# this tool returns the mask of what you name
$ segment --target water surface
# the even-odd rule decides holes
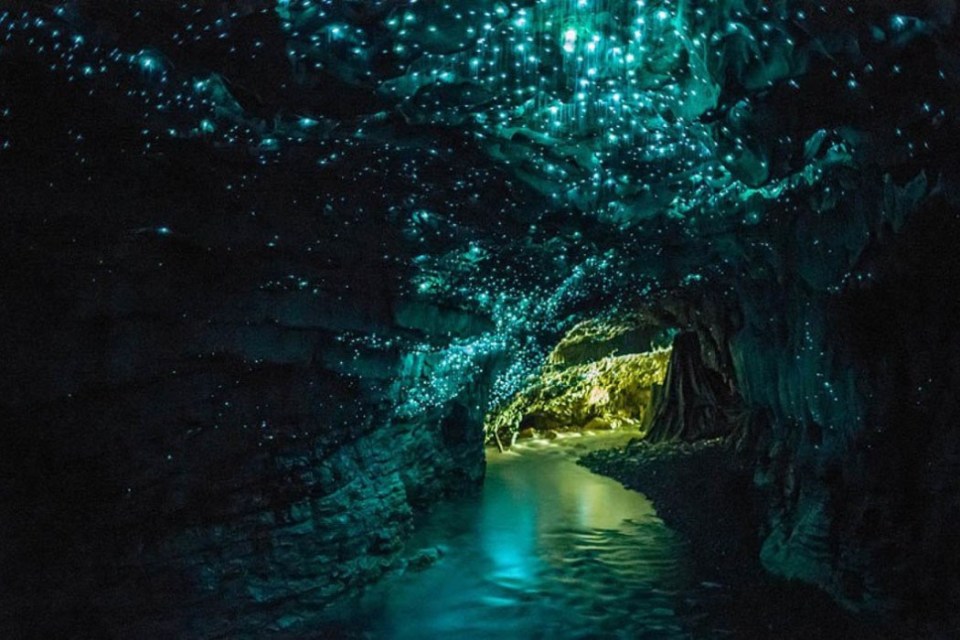
[[[440,638],[476,639],[487,638],[636,638],[667,639],[691,637],[676,612],[682,594],[694,584],[686,546],[658,517],[648,498],[575,464],[575,459],[590,449],[620,446],[630,437],[625,434],[609,434],[592,437],[567,437],[555,442],[537,441],[522,443],[506,454],[489,451],[487,475],[481,495],[442,505],[426,517],[406,548],[441,548],[441,559],[424,569],[384,581],[339,611],[342,626],[367,637],[405,639]]]

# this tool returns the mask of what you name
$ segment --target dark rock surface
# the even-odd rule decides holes
[[[806,584],[772,578],[759,563],[761,531],[765,525],[763,497],[753,484],[751,460],[733,454],[721,438],[693,443],[650,443],[634,439],[627,447],[590,453],[578,462],[595,472],[610,476],[650,497],[666,524],[685,537],[700,574],[706,577],[703,595],[682,612],[692,618],[708,617],[714,627],[725,627],[733,637],[798,639],[811,638],[870,638],[876,640],[910,637],[934,637],[936,630],[861,619],[840,607],[822,592]]]
[[[396,566],[416,513],[442,497],[475,490],[484,475],[482,416],[499,363],[495,355],[478,357],[470,368],[446,374],[452,392],[412,413],[396,410],[443,362],[442,350],[423,348],[425,334],[437,343],[483,331],[489,319],[469,310],[401,299],[398,285],[403,272],[385,252],[397,250],[398,239],[371,219],[358,229],[321,219],[296,203],[313,183],[276,173],[259,178],[272,186],[255,196],[232,198],[230,186],[247,180],[202,150],[185,151],[176,157],[129,157],[123,132],[111,133],[108,120],[96,138],[103,155],[91,154],[83,169],[39,173],[31,168],[60,163],[55,106],[52,114],[36,113],[36,145],[3,160],[4,223],[3,252],[3,401],[0,573],[0,628],[4,637],[261,637],[273,628],[294,632],[331,601],[368,583]],[[43,88],[20,76],[22,107],[40,101]],[[65,110],[73,94],[58,96]],[[377,342],[352,339],[375,334]]]
[[[694,441],[726,435],[731,431],[734,415],[739,412],[739,399],[734,390],[727,386],[721,375],[704,363],[700,341],[695,332],[680,333],[675,339],[663,386],[657,389],[652,409],[644,419],[649,428],[646,437],[650,442],[677,441]]]

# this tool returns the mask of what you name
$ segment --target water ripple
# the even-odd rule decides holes
[[[532,445],[503,456],[491,454],[482,499],[441,506],[420,528],[408,548],[444,546],[448,551],[434,567],[384,582],[336,612],[339,622],[373,638],[412,639],[432,638],[487,639],[648,638],[652,640],[673,640],[691,638],[684,619],[677,614],[681,594],[694,583],[685,545],[657,516],[647,498],[575,465],[573,459],[590,447],[585,441],[576,447]],[[614,444],[608,436],[592,446]]]

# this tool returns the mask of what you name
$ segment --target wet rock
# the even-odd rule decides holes
[[[418,571],[425,570],[440,560],[443,554],[442,549],[438,547],[422,549],[411,556],[406,560],[406,565],[409,570]]]

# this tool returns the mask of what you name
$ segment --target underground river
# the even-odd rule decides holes
[[[454,638],[458,640],[605,639],[777,639],[782,640],[903,638],[881,623],[866,625],[810,587],[765,576],[751,547],[744,551],[722,541],[744,534],[729,524],[742,518],[736,506],[705,488],[720,482],[720,470],[698,464],[700,485],[690,476],[675,475],[657,480],[691,487],[684,499],[698,504],[693,542],[664,524],[648,497],[577,464],[577,459],[590,452],[621,447],[636,435],[629,433],[602,433],[594,435],[569,434],[554,440],[525,440],[504,454],[488,448],[486,478],[479,494],[442,503],[423,517],[406,547],[408,570],[384,580],[331,611],[308,638],[410,640]]]
[[[696,580],[686,548],[680,537],[659,519],[651,502],[643,495],[575,464],[577,458],[590,450],[625,445],[631,434],[605,434],[585,437],[571,436],[552,441],[523,441],[505,454],[489,449],[486,481],[479,495],[439,506],[424,519],[407,548],[428,550],[421,558],[425,567],[382,582],[338,612],[337,632],[362,637],[407,639],[434,638],[690,638],[689,620],[681,619],[676,610],[692,592],[720,587]],[[430,549],[440,552],[436,561]]]

